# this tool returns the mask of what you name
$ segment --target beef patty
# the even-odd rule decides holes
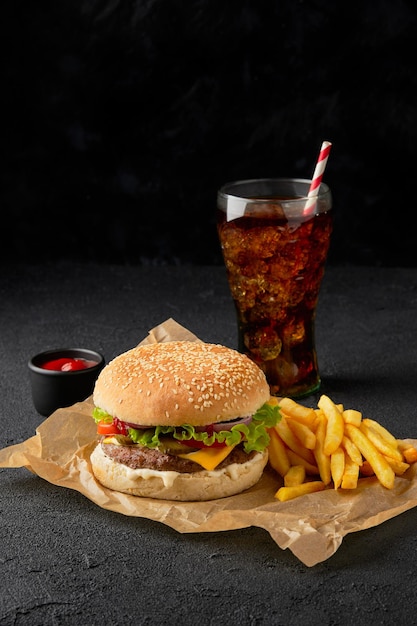
[[[152,449],[137,445],[118,445],[110,443],[101,443],[104,452],[108,457],[133,469],[152,469],[160,471],[174,471],[182,473],[190,473],[202,471],[202,467],[197,463],[190,460],[181,458],[175,455],[161,452],[157,449]],[[253,451],[248,454],[243,449],[241,445],[235,447],[227,457],[218,465],[216,469],[220,469],[233,463],[243,463],[248,461],[254,457],[257,452]]]

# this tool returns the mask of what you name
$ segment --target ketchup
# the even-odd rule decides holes
[[[71,371],[83,370],[96,365],[96,362],[87,360],[82,358],[63,357],[63,358],[54,359],[46,362],[41,366],[43,369],[66,372]]]

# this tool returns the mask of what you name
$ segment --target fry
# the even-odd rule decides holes
[[[279,474],[284,477],[290,468],[290,462],[288,458],[287,451],[284,443],[274,428],[269,429],[270,441],[268,448],[269,458],[269,462],[273,469]]]
[[[309,462],[309,463],[314,464],[314,456],[311,450],[305,448],[298,440],[293,433],[288,425],[286,417],[282,417],[278,424],[274,427],[277,432],[286,445],[297,454]]]
[[[417,451],[414,447],[410,446],[410,447],[404,450],[403,452],[403,456],[406,462],[410,464],[417,462]]]
[[[318,419],[318,423],[316,431],[316,445],[314,450],[314,454],[319,471],[319,476],[326,486],[331,482],[330,457],[324,453],[324,445],[327,421],[324,414],[319,414]]]
[[[354,489],[357,487],[359,475],[359,466],[351,460],[347,454],[345,457],[345,466],[341,484],[341,489]]]
[[[346,424],[345,427],[348,435],[358,448],[364,457],[368,460],[381,484],[388,489],[392,489],[394,485],[395,475],[394,471],[388,463],[382,454],[378,451],[374,445],[359,428],[350,424]]]
[[[314,432],[306,425],[294,419],[289,418],[287,421],[288,426],[296,437],[305,448],[312,450],[314,450],[315,445],[316,441],[316,436]]]
[[[375,474],[374,470],[373,469],[369,462],[370,461],[364,460],[360,468],[360,474],[367,477],[374,476]]]
[[[325,484],[321,481],[310,481],[312,482],[307,482],[291,487],[282,487],[276,492],[275,496],[278,500],[282,502],[290,500],[303,495],[320,491],[325,489]]]
[[[343,418],[345,423],[349,423],[354,425],[356,426],[360,426],[362,419],[362,413],[359,411],[352,409],[347,409],[343,411]]]
[[[410,464],[417,462],[417,449],[415,448],[405,441],[401,440],[397,440],[397,443],[400,450],[401,451],[405,461]]]
[[[405,473],[410,466],[411,465],[403,461],[398,461],[398,460],[388,456],[385,456],[385,458],[394,471],[394,473],[398,476],[400,476]]]
[[[394,445],[388,441],[388,439],[382,437],[379,431],[368,425],[365,419],[361,424],[360,429],[374,445],[383,455],[391,457],[396,460],[400,462],[403,460],[403,455],[399,450],[396,441]]]
[[[385,439],[395,447],[397,445],[397,441],[395,437],[384,427],[378,422],[369,418],[365,418],[363,421],[367,426],[371,427],[378,432],[381,437]]]
[[[344,434],[342,441],[342,446],[353,462],[362,467],[363,460],[362,456],[359,450],[355,444]]]
[[[344,433],[344,421],[343,416],[339,409],[329,397],[325,395],[322,395],[318,403],[319,408],[321,408],[326,416],[327,420],[326,433],[323,449],[325,454],[330,456],[340,445],[342,441]]]
[[[344,449],[340,447],[330,456],[330,466],[331,474],[333,481],[335,490],[340,487],[344,473],[345,467],[345,454]]]
[[[308,461],[290,449],[288,449],[287,452],[289,460],[291,465],[302,465],[305,469],[306,473],[313,476],[315,475],[319,475],[319,470],[317,465],[309,463]]]
[[[311,427],[314,423],[315,419],[315,414],[314,409],[305,407],[299,404],[290,398],[286,397],[287,398],[282,398],[279,402],[280,409],[285,415],[294,419],[306,425]]]
[[[295,486],[303,483],[305,479],[306,475],[305,467],[302,465],[293,465],[289,470],[284,477],[284,486],[289,487]]]

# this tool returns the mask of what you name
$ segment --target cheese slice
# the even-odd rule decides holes
[[[207,448],[188,453],[180,454],[178,455],[179,457],[193,461],[201,465],[205,469],[209,471],[213,471],[230,453],[237,444],[228,446]]]
[[[123,446],[124,445],[129,445],[131,442],[130,438],[126,436],[120,435],[112,435],[104,438],[102,442],[105,444],[111,444]]]

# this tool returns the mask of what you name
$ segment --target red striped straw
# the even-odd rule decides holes
[[[304,215],[309,215],[313,213],[325,169],[332,144],[328,141],[324,141],[321,147],[317,163],[314,172],[307,198],[308,198],[303,211]]]

